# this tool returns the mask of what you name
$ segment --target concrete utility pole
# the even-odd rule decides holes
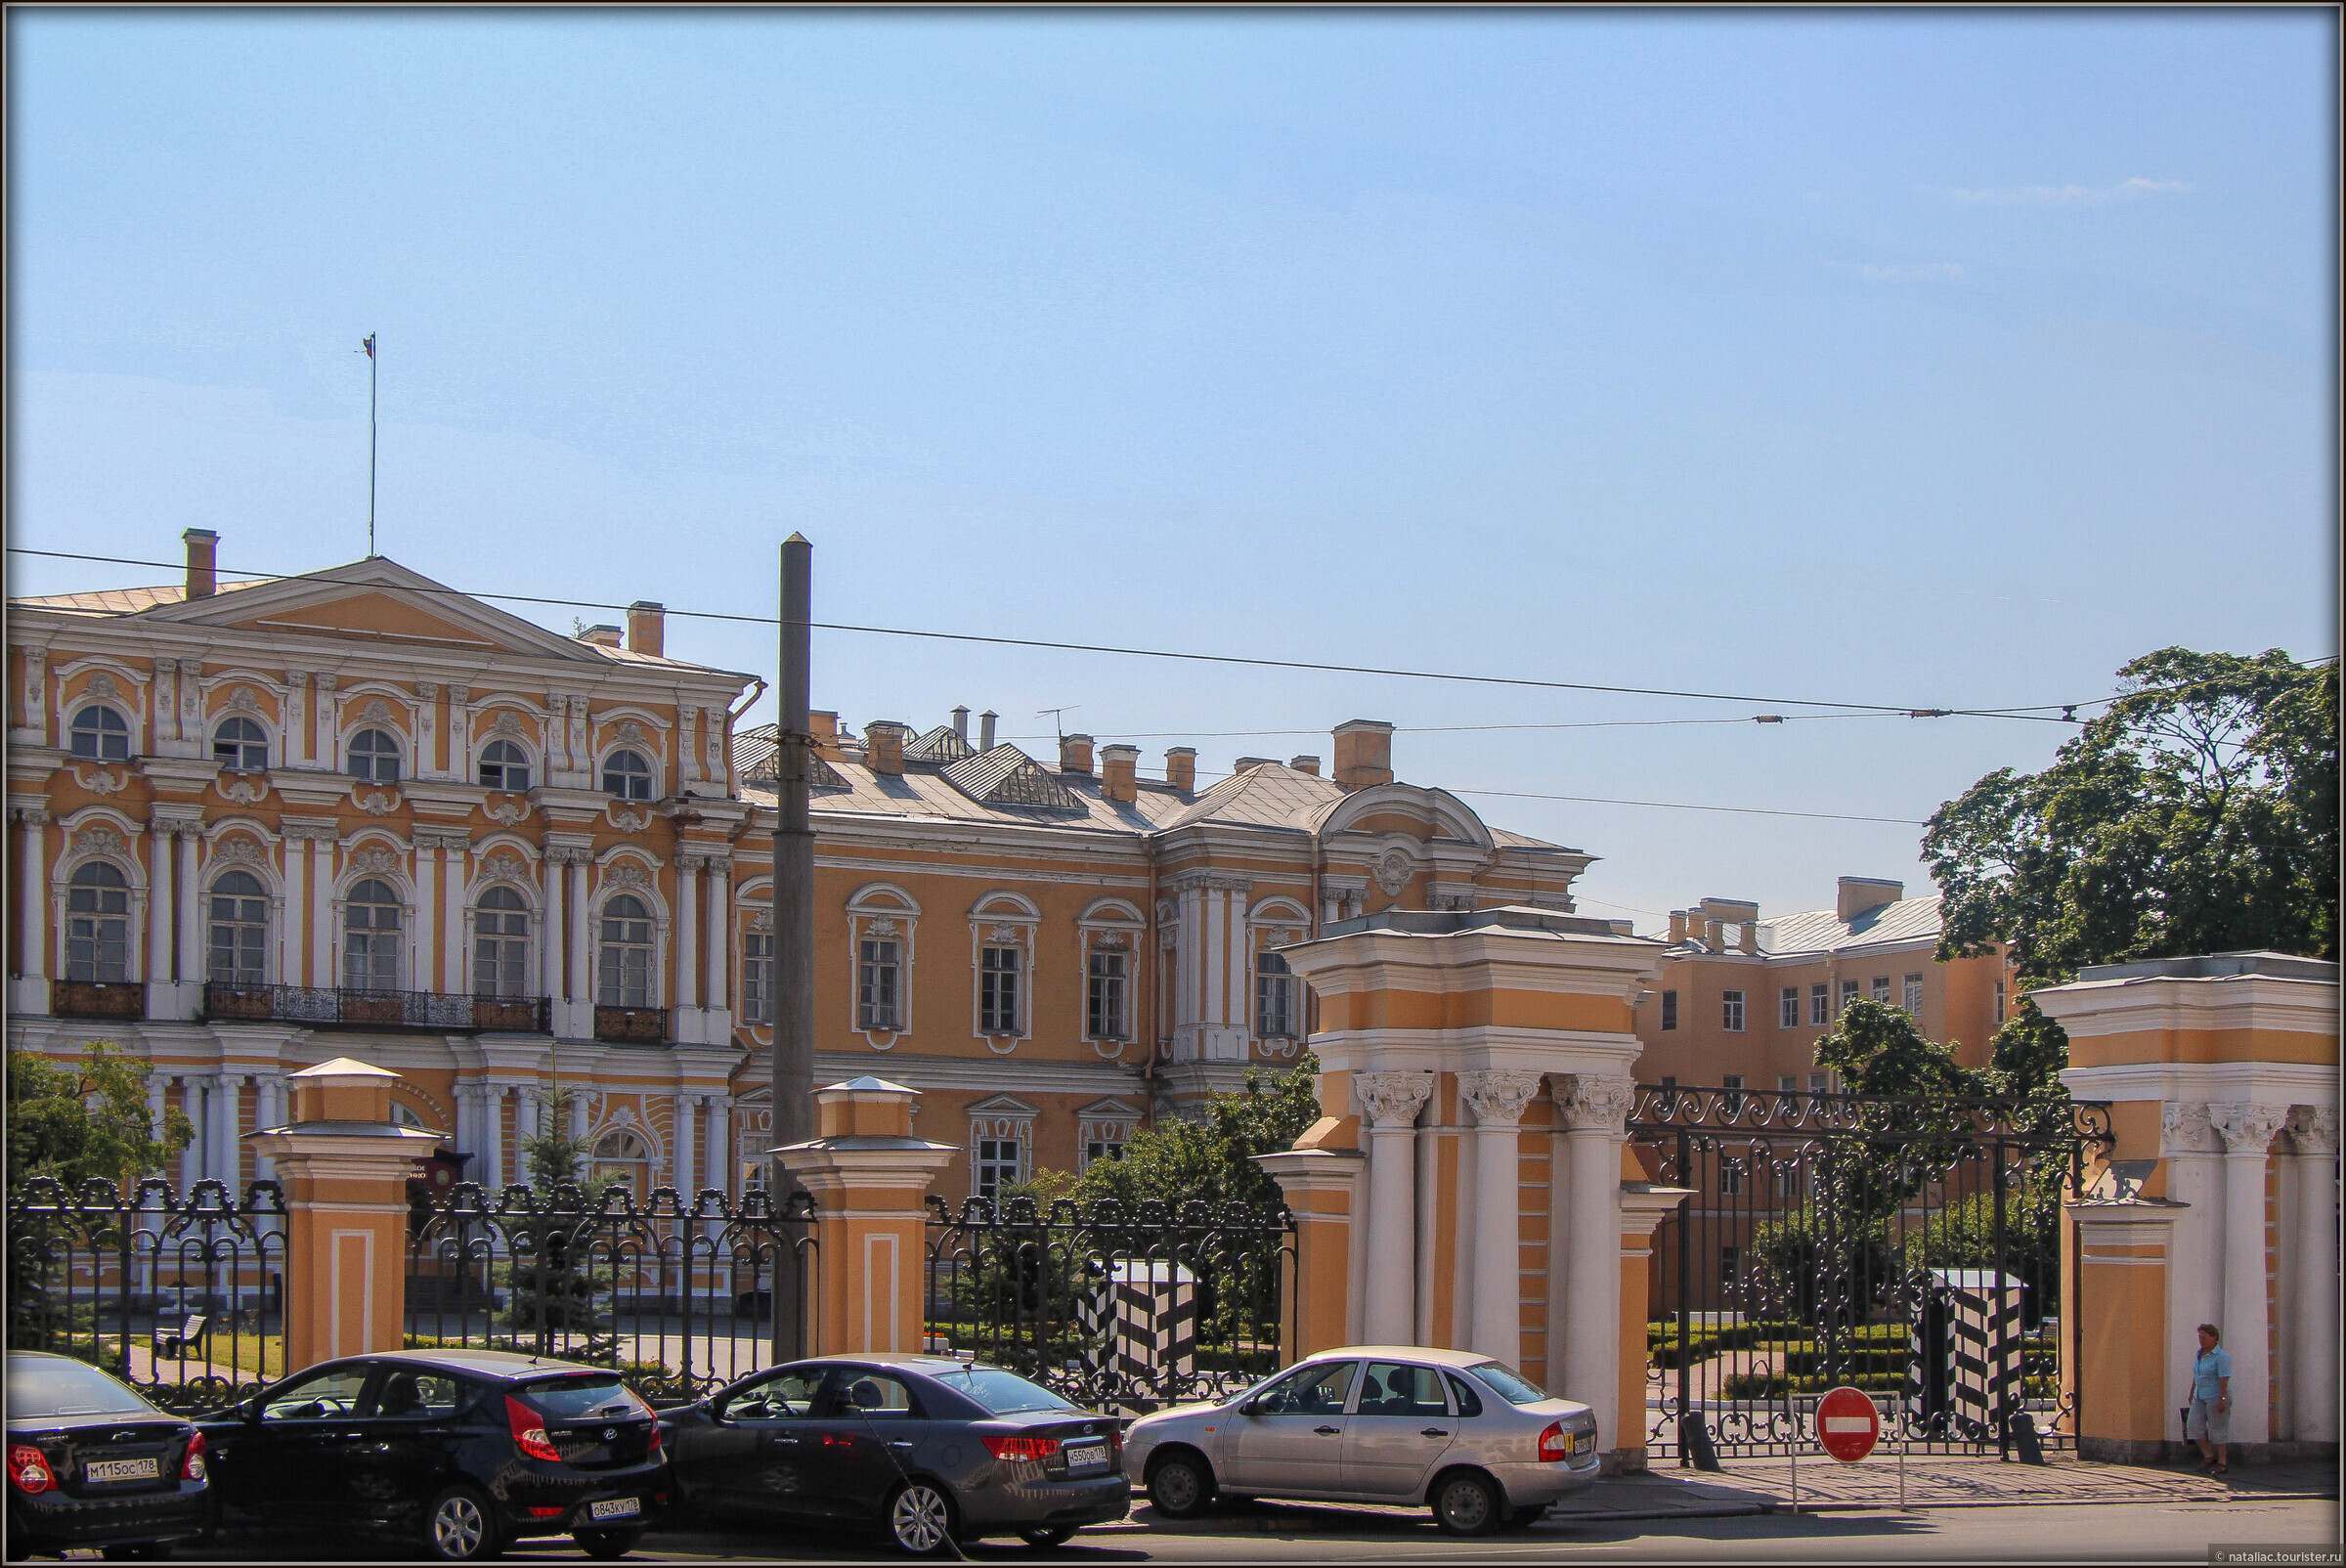
[[[771,1067],[773,1145],[779,1149],[813,1137],[813,834],[810,823],[810,543],[796,532],[782,544],[777,749],[779,803],[773,849],[773,932],[775,942],[775,1017]],[[773,1313],[773,1355],[777,1363],[804,1356],[803,1273],[798,1255],[778,1234]],[[768,1187],[778,1205],[788,1206],[801,1188],[776,1158]]]

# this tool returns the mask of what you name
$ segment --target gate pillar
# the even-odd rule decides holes
[[[1321,1148],[1323,1141],[1357,1139],[1357,1118],[1326,1117],[1287,1152],[1252,1156],[1278,1181],[1296,1227],[1297,1260],[1293,1284],[1299,1299],[1286,1311],[1282,1349],[1282,1364],[1355,1342],[1358,1338],[1349,1311],[1349,1283],[1352,1276],[1353,1207],[1365,1156],[1352,1147]]]
[[[352,1059],[338,1058],[286,1076],[293,1107],[288,1124],[244,1135],[258,1155],[273,1159],[287,1201],[283,1304],[284,1367],[287,1373],[338,1357],[399,1350],[404,1342],[408,1180],[438,1145],[436,1134],[398,1125],[390,1117],[390,1086],[399,1074]]]
[[[927,1219],[924,1198],[936,1173],[949,1163],[958,1146],[928,1142],[911,1134],[912,1108],[919,1091],[867,1074],[815,1091],[817,1137],[769,1152],[814,1197],[817,1274],[804,1344],[808,1355],[917,1353],[924,1344]]]

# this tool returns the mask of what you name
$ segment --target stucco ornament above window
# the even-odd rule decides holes
[[[1373,864],[1372,875],[1378,886],[1388,897],[1397,896],[1403,892],[1413,873],[1414,865],[1408,853],[1397,847],[1386,850]]]

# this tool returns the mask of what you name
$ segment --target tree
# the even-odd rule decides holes
[[[1909,1012],[1883,1002],[1858,999],[1847,1004],[1834,1029],[1815,1043],[1815,1065],[1835,1070],[1848,1090],[1861,1094],[1924,1097],[1979,1095],[1987,1090],[1980,1074],[1958,1065],[1955,1045],[1929,1041]]]
[[[1258,1069],[1248,1069],[1238,1092],[1210,1096],[1199,1120],[1166,1119],[1128,1138],[1120,1158],[1094,1160],[1076,1181],[1072,1196],[1084,1203],[1114,1198],[1129,1208],[1149,1198],[1176,1204],[1195,1199],[1216,1206],[1233,1203],[1254,1210],[1276,1209],[1283,1202],[1278,1184],[1251,1156],[1287,1150],[1322,1114],[1316,1092],[1318,1062],[1308,1051],[1296,1067],[1266,1081]]]
[[[590,1174],[591,1140],[567,1132],[574,1092],[553,1084],[541,1132],[519,1141],[536,1212],[509,1220],[505,1233],[513,1260],[499,1267],[500,1281],[509,1291],[504,1321],[508,1328],[534,1336],[541,1351],[554,1348],[553,1335],[566,1332],[593,1334],[612,1326],[597,1300],[592,1267],[595,1227],[590,1218],[616,1180]]]
[[[182,1111],[166,1109],[157,1128],[145,1099],[149,1066],[120,1056],[108,1041],[93,1041],[77,1067],[62,1067],[32,1052],[11,1052],[6,1093],[9,1188],[14,1191],[35,1176],[53,1177],[73,1192],[91,1178],[118,1185],[159,1171],[194,1139],[194,1126]]]
[[[1983,954],[2006,942],[2022,979],[2064,980],[2086,964],[2265,947],[2332,959],[2337,956],[2338,847],[2338,673],[2335,663],[2305,670],[2278,649],[2250,657],[2167,647],[2121,668],[2121,696],[2061,747],[2051,767],[2031,775],[2001,768],[1933,813],[1923,851],[1945,901],[1939,959]]]

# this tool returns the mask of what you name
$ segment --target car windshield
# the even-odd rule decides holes
[[[1081,1413],[1064,1397],[1013,1373],[996,1368],[973,1367],[934,1374],[937,1382],[972,1399],[993,1415],[1002,1416],[1041,1411]]]
[[[7,1392],[11,1417],[122,1414],[156,1415],[162,1414],[126,1385],[94,1367],[70,1360],[12,1356],[7,1367]]]
[[[1542,1401],[1549,1397],[1545,1391],[1503,1365],[1495,1361],[1471,1366],[1468,1371],[1479,1380],[1512,1404],[1526,1405]]]
[[[521,1390],[532,1406],[548,1418],[557,1420],[586,1417],[634,1416],[648,1413],[647,1408],[612,1373],[581,1375],[531,1382]]]

